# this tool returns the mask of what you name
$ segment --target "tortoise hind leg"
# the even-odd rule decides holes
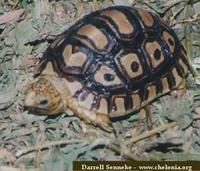
[[[145,119],[146,119],[146,123],[145,123],[147,127],[148,130],[152,130],[153,128],[152,119],[152,115],[150,110],[150,106],[149,104],[145,106],[140,109],[139,113],[139,117],[137,123],[136,130],[139,132],[141,126],[141,122]]]
[[[173,99],[172,100],[179,97],[183,96],[186,92],[186,81],[187,80],[183,79],[182,80],[178,87],[171,91],[171,95]],[[152,118],[150,109],[150,105],[151,104],[147,105],[143,108],[145,112],[146,116],[147,129],[148,128],[150,130],[152,130],[153,126],[152,125]]]

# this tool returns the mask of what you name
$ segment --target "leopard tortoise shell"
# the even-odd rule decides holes
[[[25,106],[30,111],[40,114],[52,115],[60,113],[68,109],[72,110],[74,113],[87,122],[96,124],[107,130],[111,118],[124,116],[140,109],[162,95],[163,95],[181,87],[189,71],[188,63],[185,50],[172,29],[156,14],[143,9],[120,6],[113,6],[105,9],[93,12],[78,21],[66,31],[57,37],[45,52],[36,68],[36,79],[28,87],[25,93]]]

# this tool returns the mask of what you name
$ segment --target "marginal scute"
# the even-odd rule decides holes
[[[106,10],[102,12],[101,15],[102,16],[106,16],[112,19],[113,21],[117,26],[118,30],[120,33],[121,34],[132,34],[134,32],[134,28],[133,26],[127,18],[121,11],[117,10]]]
[[[120,58],[120,62],[123,67],[123,68],[129,76],[131,78],[135,78],[143,74],[143,69],[140,61],[137,55],[138,54],[132,53],[127,54],[122,56],[120,56],[119,60]],[[132,65],[134,63],[135,63],[138,65],[138,69],[137,67],[134,71]]]
[[[141,104],[141,99],[138,93],[136,92],[135,92],[131,95],[133,103],[133,107],[134,109],[138,108]]]
[[[154,22],[154,20],[151,14],[149,14],[151,13],[147,11],[142,9],[139,9],[137,10],[142,20],[142,21],[146,26],[151,27],[153,26]]]
[[[99,102],[97,110],[98,113],[107,114],[108,114],[108,103],[106,99],[102,97]]]
[[[114,103],[112,111],[110,115],[110,116],[115,117],[123,115],[124,112],[126,111],[125,106],[125,100],[123,96],[122,97],[118,96],[115,97],[114,95],[113,100],[113,105]]]
[[[163,77],[162,79],[161,77],[162,91],[164,93],[165,93],[169,91],[170,90],[168,81],[167,77]]]
[[[147,88],[148,92],[148,101],[150,101],[154,99],[157,95],[156,88],[156,86],[152,84],[151,86],[150,84]]]
[[[91,47],[91,45],[89,41],[87,41],[87,39],[91,40],[93,43],[97,48],[97,49],[102,50],[106,47],[106,44],[107,46],[109,42],[105,34],[99,29],[95,26],[91,24],[88,24],[83,26],[78,30],[77,35],[83,36],[85,37],[77,37],[81,40],[83,40],[83,42],[87,45]]]
[[[165,31],[163,33],[163,37],[167,44],[168,44],[170,52],[173,53],[174,53],[175,47],[175,41],[172,35]]]
[[[153,68],[157,68],[160,64],[164,62],[165,58],[164,60],[164,56],[160,45],[157,41],[154,41],[152,42],[149,41],[145,43],[145,50],[147,54],[150,58],[150,62]]]
[[[62,34],[58,36],[57,37],[54,41],[54,42],[49,46],[53,49],[57,47],[64,41],[66,37],[65,34]]]
[[[184,45],[181,50],[180,50],[182,55],[187,59],[187,53],[184,48]]]
[[[182,79],[180,75],[179,77],[179,75],[176,68],[174,68],[173,67],[172,72],[175,82],[176,87],[174,88],[177,88],[181,83],[183,79]]]
[[[183,70],[185,74],[188,73],[188,67],[187,66],[183,61],[181,57],[180,58],[178,61],[178,62]]]

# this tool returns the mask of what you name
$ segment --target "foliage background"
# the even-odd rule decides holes
[[[21,171],[25,170],[32,171],[47,170],[51,171],[58,170],[72,170],[72,161],[77,160],[191,160],[200,160],[200,102],[199,79],[198,73],[200,68],[200,0],[90,0],[1,0],[0,3],[0,170]],[[113,122],[115,133],[109,133],[91,125],[87,125],[77,117],[70,111],[67,111],[63,114],[53,118],[49,118],[45,116],[36,116],[28,113],[23,107],[23,94],[27,85],[32,79],[35,64],[53,39],[60,33],[67,29],[76,21],[89,12],[113,5],[118,5],[137,6],[151,10],[161,15],[167,23],[173,27],[179,38],[183,43],[188,53],[188,57],[191,64],[196,70],[196,78],[188,77],[188,88],[187,92],[184,96],[177,99],[173,99],[168,95],[161,98],[151,105],[153,127],[153,131],[148,131],[145,118],[145,114],[142,112],[134,114],[125,120]]]

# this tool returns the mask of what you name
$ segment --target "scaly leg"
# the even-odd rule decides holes
[[[108,115],[99,113],[94,112],[96,111],[90,110],[89,110],[80,106],[77,100],[73,98],[69,98],[67,102],[67,107],[68,105],[69,109],[73,111],[76,115],[87,123],[91,123],[95,125],[97,125],[103,129],[109,132],[111,132],[113,130],[111,126],[110,128],[109,122],[110,124],[110,119]]]
[[[148,130],[152,130],[153,128],[152,124],[153,126],[152,121],[152,117],[150,109],[150,105],[148,105],[144,107],[145,112],[146,116],[146,121]]]

